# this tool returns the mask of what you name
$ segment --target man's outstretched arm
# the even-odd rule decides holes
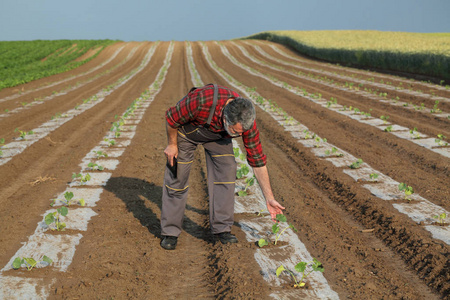
[[[165,154],[168,160],[170,165],[173,166],[173,158],[178,156],[177,134],[178,130],[179,129],[173,128],[166,122],[166,129],[168,141],[168,144],[164,151]]]
[[[275,220],[277,214],[283,214],[282,210],[286,208],[282,206],[275,200],[271,187],[268,173],[266,165],[262,167],[253,167],[254,173],[263,192],[264,198],[265,196],[267,208],[273,220]]]

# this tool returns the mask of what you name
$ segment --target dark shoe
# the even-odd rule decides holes
[[[163,248],[167,250],[173,250],[176,248],[177,242],[178,237],[174,236],[163,236],[163,238],[160,244],[162,248]]]
[[[215,234],[215,235],[220,241],[222,244],[233,243],[238,243],[238,239],[232,234],[229,232],[221,232],[223,233]]]

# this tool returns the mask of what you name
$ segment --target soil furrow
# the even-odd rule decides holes
[[[104,78],[99,78],[86,85],[80,90],[77,89],[59,97],[53,99],[40,105],[32,107],[31,109],[22,111],[13,118],[7,118],[0,120],[1,131],[0,134],[4,137],[7,142],[19,134],[13,131],[17,128],[28,131],[51,119],[56,113],[63,113],[82,103],[84,99],[91,97],[105,87],[115,82],[120,78],[127,74],[139,65],[146,53],[142,45],[132,58],[125,64],[115,70],[108,76]]]
[[[323,61],[303,55],[288,47],[267,41],[259,41],[253,40],[249,42],[261,46],[271,54],[280,59],[287,59],[295,63],[301,62],[302,65],[313,68],[326,70],[326,71],[352,77],[352,76],[369,81],[372,81],[384,84],[385,83],[392,83],[392,86],[402,87],[404,89],[420,90],[429,94],[433,94],[448,98],[450,97],[450,90],[438,84],[440,83],[440,79],[413,74],[405,73],[402,74],[393,72],[379,70],[375,71],[342,66],[341,65]],[[287,54],[289,58],[272,49],[272,46],[276,47],[283,53]],[[436,84],[430,83],[432,80]]]
[[[430,108],[433,108],[436,100],[440,100],[438,107],[448,112],[450,108],[450,99],[446,98],[440,99],[429,94],[420,93],[402,89],[403,90],[397,90],[390,86],[385,86],[379,83],[372,83],[372,81],[365,81],[342,74],[336,74],[333,72],[328,72],[322,69],[312,68],[306,68],[298,64],[293,63],[289,66],[280,63],[272,56],[269,57],[265,56],[255,48],[246,43],[240,42],[232,43],[243,47],[258,59],[264,61],[273,66],[279,66],[295,73],[299,73],[303,76],[307,76],[308,78],[318,80],[326,84],[330,84],[335,86],[342,87],[347,84],[361,91],[372,91],[371,96],[375,95],[376,96],[381,94],[379,93],[386,93],[385,99],[397,99],[407,103],[411,103],[419,106],[423,103],[429,109],[424,109],[424,112],[429,113]],[[259,48],[265,52],[268,47]],[[286,60],[282,60],[280,61],[287,62]]]
[[[266,81],[249,74],[245,75],[239,67],[236,71],[241,71],[236,78],[248,86],[257,87],[257,91],[267,99],[273,99],[281,107],[321,137],[327,138],[329,142],[354,155],[361,158],[374,168],[400,182],[406,182],[413,187],[416,192],[448,210],[449,204],[445,199],[450,199],[450,191],[447,187],[446,181],[450,173],[448,159],[419,146],[390,134],[381,131],[373,127],[350,119],[300,97],[274,85],[258,84],[258,82]],[[232,70],[235,66],[230,64],[228,59],[224,57],[217,45],[212,44],[211,49],[217,50],[217,56],[228,61],[222,65],[225,70]],[[431,174],[435,180],[428,181]],[[330,126],[331,122],[335,126]]]
[[[113,296],[109,287],[114,287],[114,297],[158,298],[178,299],[183,298],[213,298],[213,287],[208,277],[209,271],[209,259],[212,249],[211,235],[209,231],[207,198],[204,171],[198,155],[191,171],[190,190],[184,223],[184,230],[179,239],[176,251],[166,251],[159,246],[160,238],[160,226],[161,188],[165,162],[163,150],[166,143],[164,120],[164,113],[168,106],[177,102],[191,86],[185,64],[184,43],[177,43],[171,65],[161,91],[147,111],[129,148],[122,157],[121,162],[107,186],[106,197],[99,202],[98,208],[101,212],[83,239],[83,245],[77,253],[70,271],[79,276],[70,280],[62,279],[55,286],[56,291],[62,286],[70,286],[63,290],[63,298],[81,295],[88,297],[99,296],[104,297]],[[97,279],[103,271],[87,271],[86,266],[100,258],[90,257],[91,251],[106,243],[102,237],[114,231],[119,226],[127,230],[113,235],[128,257],[117,259],[117,264],[128,266],[120,269],[123,277],[113,277],[101,282]],[[95,292],[90,288],[77,288],[81,278],[87,278],[101,293]],[[110,261],[108,255],[99,259],[106,264]],[[99,238],[97,231],[103,231]]]
[[[210,233],[206,167],[202,146],[197,149],[189,183],[190,189],[183,226],[176,250],[168,251],[160,247],[160,223],[163,176],[166,160],[163,152],[167,141],[165,129],[165,110],[180,100],[193,85],[186,56],[186,43],[175,41],[175,48],[165,81],[137,127],[136,132],[93,209],[98,214],[91,219],[66,273],[61,273],[51,266],[27,272],[10,270],[7,275],[41,278],[49,285],[51,278],[57,278],[51,289],[50,299],[90,299],[94,298],[145,299],[272,299],[271,294],[279,290],[289,291],[292,285],[273,287],[265,279],[255,257],[261,250],[253,243],[248,242],[239,222],[255,218],[253,214],[236,214],[232,231],[239,239],[239,244],[223,245]],[[312,256],[318,259],[325,269],[324,275],[331,287],[343,299],[445,299],[450,292],[449,245],[434,238],[422,226],[394,208],[391,201],[384,201],[374,196],[365,188],[327,160],[319,158],[290,134],[267,112],[256,106],[257,122],[275,197],[284,207],[287,218],[298,230],[297,234]],[[146,68],[95,106],[62,125],[45,138],[35,143],[0,168],[0,261],[5,265],[42,219],[40,213],[48,209],[51,199],[66,190],[72,173],[81,171],[79,163],[102,139],[115,120],[156,78],[168,50],[169,42],[161,42]],[[450,188],[447,183],[450,173],[448,160],[426,149],[334,112],[248,73],[232,63],[215,42],[206,42],[211,57],[219,67],[241,83],[256,90],[264,98],[271,99],[293,117],[336,146],[359,157],[384,174],[413,186],[416,193],[449,210]],[[301,84],[311,93],[320,93],[326,97],[337,97],[340,104],[352,105],[376,115],[388,113],[393,122],[405,126],[420,123],[419,131],[432,135],[443,123],[421,114],[390,107],[353,94],[311,83],[249,62],[235,45],[225,41],[226,48],[240,61],[295,86]],[[48,112],[32,107],[28,114],[12,116],[23,124],[41,124],[57,112],[67,109],[123,76],[140,64],[153,43],[143,43],[127,64],[66,96],[52,99],[47,106]],[[191,42],[193,60],[203,82],[229,86],[228,82],[211,67],[202,50],[203,43]],[[25,90],[92,68],[106,60],[114,51],[109,47],[94,60],[73,71],[24,85]],[[303,59],[308,67],[336,71],[336,67],[309,59]],[[268,46],[269,42],[252,41],[274,56],[287,60]],[[136,43],[127,43],[119,58],[125,57]],[[340,67],[345,74],[373,74]],[[22,87],[0,91],[0,96],[16,93]],[[237,42],[266,62],[271,60],[260,56],[245,43]],[[393,81],[392,76],[375,73],[374,78]],[[43,89],[29,94],[44,95],[49,91]],[[412,82],[415,88],[426,84]],[[396,82],[410,82],[400,78]],[[287,48],[276,45],[289,53]]]
[[[289,158],[297,163],[301,171],[307,175],[319,189],[326,192],[329,198],[338,204],[343,205],[347,212],[355,215],[356,220],[361,222],[360,218],[366,220],[361,224],[368,228],[375,228],[374,232],[378,233],[378,237],[393,248],[396,252],[401,254],[411,269],[415,268],[423,277],[423,270],[418,267],[419,263],[411,253],[404,255],[405,249],[415,248],[417,253],[422,253],[428,249],[422,245],[422,237],[427,240],[435,245],[434,249],[430,250],[434,259],[438,258],[441,263],[432,271],[433,276],[427,277],[429,283],[433,281],[434,288],[444,293],[449,287],[442,288],[448,274],[440,274],[445,268],[445,256],[441,254],[441,249],[448,249],[448,247],[438,242],[431,242],[430,235],[406,217],[397,213],[389,203],[377,199],[361,188],[349,178],[342,177],[340,169],[336,171],[325,162],[320,162],[307,150],[302,147],[285,132],[280,127],[275,121],[271,120],[266,122],[259,121],[262,133],[274,144],[279,145],[283,152],[290,154]],[[242,72],[231,65],[228,59],[221,56],[218,48],[213,49],[213,44],[208,43],[213,58],[220,67],[226,70],[244,84],[250,82],[250,76],[237,76]],[[396,231],[398,224],[409,224],[401,226],[400,231],[395,238],[391,236],[387,237],[384,232],[392,233]],[[258,92],[264,83],[258,83],[259,78],[253,81],[247,86],[257,86]],[[299,172],[292,172],[288,177],[295,178]],[[322,216],[324,220],[328,221],[330,216]],[[294,115],[292,105],[288,111]],[[398,239],[394,246],[391,239]],[[414,232],[408,232],[412,225]],[[334,234],[328,234],[326,240],[327,240]],[[292,200],[288,205],[295,201],[298,206],[298,201]],[[394,220],[394,225],[387,220]],[[441,280],[437,280],[434,276],[438,276]],[[285,98],[279,96],[273,99]],[[271,135],[269,129],[274,130]],[[277,162],[275,165],[284,165]],[[347,189],[353,190],[350,194]],[[293,195],[292,190],[288,195]],[[298,118],[303,122],[304,118]],[[378,270],[378,264],[374,264]],[[385,273],[391,273],[387,269]],[[285,174],[286,169],[282,169]],[[313,200],[315,205],[317,200]],[[333,180],[329,179],[332,175]],[[416,239],[417,235],[421,238]],[[319,240],[323,242],[324,238]],[[281,185],[286,188],[285,184]]]
[[[252,63],[251,67],[265,74],[269,74],[275,77],[282,82],[286,82],[292,86],[301,88],[305,88],[308,94],[313,94],[320,93],[324,99],[330,100],[333,97],[337,99],[338,104],[356,107],[362,111],[369,112],[375,117],[379,117],[383,115],[389,115],[391,121],[397,124],[410,128],[418,127],[420,131],[434,137],[440,132],[447,136],[450,134],[450,119],[436,117],[429,113],[422,113],[421,111],[409,110],[399,106],[395,106],[365,97],[365,96],[356,94],[351,91],[343,91],[339,89],[297,77],[291,74],[281,71],[271,69],[271,68]],[[231,54],[241,62],[248,65],[248,60],[237,47],[230,43],[225,43]],[[426,122],[427,126],[422,125]]]
[[[18,156],[1,167],[1,181],[0,188],[2,208],[0,214],[8,217],[0,219],[0,228],[1,232],[10,232],[11,236],[5,236],[0,239],[0,260],[5,261],[11,257],[17,249],[19,242],[24,240],[27,234],[33,231],[41,217],[31,213],[26,218],[23,212],[44,211],[48,206],[51,198],[64,190],[67,182],[71,179],[71,174],[80,170],[79,163],[86,153],[103,138],[104,133],[109,130],[111,123],[115,121],[114,116],[121,113],[127,106],[145,90],[161,66],[167,49],[167,45],[160,45],[149,65],[136,77],[110,95],[102,102],[68,122],[53,132],[44,139],[35,143]],[[142,54],[136,62],[138,65],[152,44],[148,43],[141,50]],[[38,185],[29,184],[38,179]],[[18,207],[16,211],[11,211],[10,207]]]

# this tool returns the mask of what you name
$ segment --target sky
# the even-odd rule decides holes
[[[432,32],[450,32],[450,0],[271,0],[153,0],[0,0],[0,41],[22,40],[89,39],[117,39],[125,41],[190,40],[190,41],[225,40],[242,37],[264,31],[275,30],[369,30],[415,32],[427,33]]]

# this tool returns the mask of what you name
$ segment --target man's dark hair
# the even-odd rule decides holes
[[[223,113],[224,117],[228,124],[232,126],[238,123],[242,125],[244,132],[252,128],[256,115],[255,109],[251,101],[245,98],[241,98],[239,97],[228,103],[225,107]]]

